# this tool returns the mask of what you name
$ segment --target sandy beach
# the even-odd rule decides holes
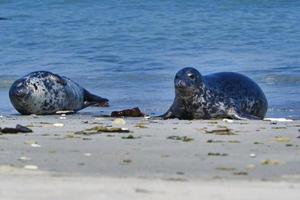
[[[1,127],[15,127],[17,123],[32,129],[32,133],[0,134],[1,153],[0,158],[0,172],[1,180],[0,199],[51,199],[61,197],[77,199],[118,198],[130,199],[134,198],[153,199],[181,199],[185,197],[196,199],[200,197],[212,199],[254,199],[298,199],[300,195],[300,131],[300,121],[247,121],[225,120],[154,120],[143,118],[106,118],[83,114],[76,115],[34,116],[4,116],[0,117]],[[120,130],[124,133],[97,131],[100,127],[109,130]]]

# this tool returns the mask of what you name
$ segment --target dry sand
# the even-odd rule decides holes
[[[17,124],[25,125],[32,129],[34,133],[4,134],[0,135],[0,199],[109,199],[155,199],[197,199],[201,198],[214,199],[300,199],[300,121],[284,122],[260,121],[239,121],[205,120],[186,121],[174,120],[149,120],[142,118],[113,119],[81,114],[62,116],[4,116],[0,118],[0,127],[13,127]],[[129,128],[130,133],[100,133],[92,135],[83,135],[74,133],[97,126]]]

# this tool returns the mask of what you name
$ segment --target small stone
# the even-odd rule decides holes
[[[31,160],[31,158],[24,156],[22,156],[18,159],[23,161],[27,161]]]
[[[84,156],[90,157],[92,154],[90,153],[84,153]]]
[[[123,163],[128,164],[132,162],[133,161],[129,159],[125,159],[124,158]]]
[[[267,160],[262,160],[261,163],[263,165],[276,165],[280,164],[280,161],[276,160],[266,159]]]
[[[250,153],[249,156],[253,158],[257,157],[256,156],[256,154],[254,153]]]
[[[65,125],[62,123],[54,123],[53,126],[56,127],[63,127]]]
[[[34,143],[30,145],[32,146],[30,147],[39,148],[41,147],[41,145]]]
[[[25,164],[24,169],[29,170],[37,170],[38,168],[38,166],[34,165],[26,165]]]
[[[114,125],[125,125],[126,123],[127,122],[123,119],[121,118],[117,118],[111,123]]]

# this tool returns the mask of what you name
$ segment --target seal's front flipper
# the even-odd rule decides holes
[[[94,105],[92,106],[96,106],[107,107],[109,106],[109,100],[105,98],[103,98],[99,96],[95,95],[91,93],[86,90],[84,90],[84,100],[86,108],[88,106]]]
[[[63,110],[55,112],[55,114],[59,115],[63,114],[67,115],[76,113],[76,111],[74,110]]]
[[[164,120],[167,119],[173,119],[177,117],[173,114],[173,112],[169,110],[169,112],[168,110],[165,114],[158,116],[157,117],[157,118],[164,119]]]
[[[229,117],[233,119],[242,120],[259,120],[262,119],[256,116],[252,115],[251,115],[244,113],[242,113],[232,108],[230,110],[229,108],[228,115]]]

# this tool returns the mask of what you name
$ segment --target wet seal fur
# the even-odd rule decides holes
[[[57,75],[47,71],[37,71],[29,74],[15,81],[12,85],[9,91],[9,96],[12,104],[18,112],[25,115],[32,114],[44,115],[47,114],[54,114],[59,111],[71,111],[75,112],[87,107],[91,105],[108,106],[108,99],[103,98],[99,96],[92,94],[73,81],[66,77]]]
[[[161,116],[164,119],[174,118],[183,119],[205,119],[220,118],[243,119],[263,119],[267,111],[268,105],[267,99],[259,86],[251,79],[241,74],[232,72],[221,72],[203,76],[194,68],[184,68],[177,72],[174,80],[175,86],[175,98],[173,104],[166,113]]]

